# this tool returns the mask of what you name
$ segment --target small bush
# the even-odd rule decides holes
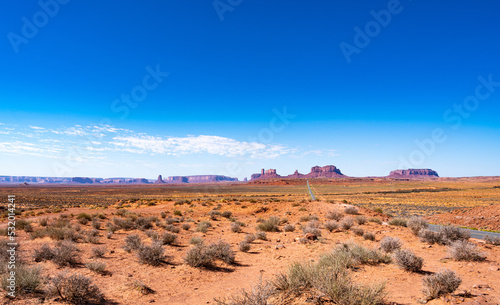
[[[91,278],[76,274],[68,276],[66,273],[60,273],[51,280],[51,283],[53,294],[57,294],[61,299],[69,303],[78,305],[85,304],[93,304],[100,303],[105,299],[99,288],[93,284]]]
[[[315,215],[307,215],[303,216],[299,219],[301,223],[302,222],[306,222],[314,220],[319,220],[319,218]]]
[[[257,238],[255,234],[248,234],[246,235],[244,240],[248,243],[251,243],[257,239],[255,238]]]
[[[81,213],[77,215],[76,219],[78,220],[82,219],[86,219],[87,221],[87,222],[92,220],[92,216],[90,214],[86,213]]]
[[[48,224],[49,219],[46,216],[45,218],[41,218],[39,221],[39,225],[43,227],[46,227]]]
[[[407,221],[405,219],[401,218],[392,218],[388,223],[389,225],[405,227],[407,226]]]
[[[209,250],[206,246],[202,245],[196,245],[188,250],[184,259],[187,264],[192,267],[210,267],[213,265],[215,258],[213,252]]]
[[[173,233],[177,233],[176,234],[180,232],[180,229],[177,227],[171,224],[165,226],[165,230]]]
[[[177,216],[182,216],[182,212],[179,210],[174,210],[174,215]]]
[[[235,233],[240,233],[241,231],[241,227],[238,223],[234,222],[230,224],[230,230]]]
[[[134,234],[130,235],[128,235],[125,239],[125,244],[123,248],[128,252],[139,249],[142,245],[142,241],[140,237],[138,235]]]
[[[16,229],[24,230],[26,232],[32,232],[33,230],[33,228],[31,222],[27,221],[23,219],[21,219],[16,221]]]
[[[359,213],[358,209],[356,207],[352,206],[347,206],[346,208],[345,206],[344,212],[345,214],[354,215],[358,215]]]
[[[173,244],[176,240],[177,239],[177,235],[167,232],[166,232],[162,235],[161,239],[161,243],[164,245],[169,245]]]
[[[234,253],[231,248],[230,244],[221,240],[218,241],[214,243],[213,243],[208,246],[209,251],[211,251],[214,253],[214,257],[226,263],[227,264],[234,264],[235,260],[235,256]]]
[[[381,219],[376,217],[371,217],[373,218],[369,218],[368,221],[371,222],[379,224],[382,224],[382,220]]]
[[[136,254],[141,264],[147,264],[153,266],[157,266],[161,264],[163,262],[165,258],[164,253],[164,248],[163,248],[161,243],[157,243],[153,242],[151,246],[147,246],[143,245],[137,250],[137,254]]]
[[[386,236],[382,238],[380,242],[380,246],[383,251],[388,253],[392,252],[401,248],[402,244],[399,238]]]
[[[483,261],[486,259],[486,255],[479,250],[477,246],[467,241],[459,240],[451,244],[449,248],[449,252],[452,258],[458,261]]]
[[[51,239],[56,240],[67,240],[76,241],[81,238],[81,237],[78,232],[74,229],[70,227],[51,227],[47,228],[47,234]]]
[[[153,227],[153,219],[150,217],[138,217],[135,221],[135,227],[143,231],[150,229]]]
[[[266,241],[267,240],[267,236],[265,232],[257,232],[255,235],[255,236],[257,239]]]
[[[460,277],[454,272],[446,269],[432,275],[428,275],[423,278],[424,294],[429,300],[437,298],[441,296],[449,294],[455,291],[460,285],[462,281]]]
[[[329,211],[325,216],[326,218],[331,220],[340,221],[343,217],[344,216],[342,212],[334,211]]]
[[[209,216],[212,220],[216,221],[221,214],[222,213],[216,210],[213,210],[209,212]]]
[[[331,232],[338,229],[339,225],[337,221],[331,220],[324,222],[324,227],[329,231]]]
[[[231,296],[227,298],[220,299],[216,298],[214,300],[217,305],[266,305],[272,303],[268,303],[268,299],[275,293],[275,289],[271,282],[263,282],[261,277],[259,283],[253,286],[250,291],[243,290],[239,293]]]
[[[38,249],[36,249],[35,248],[33,257],[35,262],[48,261],[53,259],[54,257],[54,252],[50,246],[46,244],[44,244]]]
[[[92,257],[96,258],[100,258],[104,257],[105,253],[107,252],[107,248],[104,246],[100,247],[94,247],[91,249],[92,255]]]
[[[370,232],[367,232],[363,234],[363,238],[366,240],[375,241],[375,234]]]
[[[251,246],[252,245],[248,242],[244,240],[239,243],[239,251],[244,252],[248,252],[250,250]]]
[[[395,262],[398,266],[406,271],[413,272],[420,272],[422,268],[423,264],[423,260],[422,258],[415,255],[411,250],[405,249],[399,249],[394,252],[394,256]]]
[[[291,224],[286,224],[283,228],[284,231],[287,232],[293,232],[295,230],[295,226]]]
[[[463,229],[453,226],[444,226],[439,229],[439,232],[441,236],[442,241],[440,242],[443,244],[450,244],[456,241],[464,241],[469,240],[470,236],[469,232]]]
[[[92,221],[92,224],[91,224],[94,229],[99,230],[101,227],[102,223],[98,220],[95,217]]]
[[[442,235],[438,232],[434,232],[428,229],[421,229],[418,234],[419,237],[422,242],[425,242],[431,244],[440,243],[444,242],[443,241]]]
[[[354,222],[352,218],[351,217],[347,217],[347,218],[342,219],[339,225],[344,230],[349,230],[353,225],[354,227]]]
[[[484,239],[487,244],[495,245],[496,246],[500,246],[500,237],[493,236],[487,235]]]
[[[186,231],[190,229],[191,227],[191,225],[187,223],[185,223],[181,225],[181,228]]]
[[[205,233],[209,230],[208,229],[212,227],[211,223],[207,221],[203,221],[203,222],[198,223],[196,230],[196,231],[200,232]]]
[[[278,224],[279,225],[280,224],[280,220],[279,217],[272,216],[267,220],[265,220],[257,225],[257,230],[259,230],[265,232],[278,232],[279,230]]]
[[[225,218],[230,218],[232,216],[232,212],[228,211],[225,211],[220,215]]]
[[[203,239],[199,237],[195,237],[197,236],[193,237],[192,237],[189,242],[192,245],[203,245],[204,243]]]
[[[104,273],[106,267],[106,263],[101,261],[92,261],[85,264],[85,266],[90,270],[97,273],[101,274]]]
[[[351,230],[355,235],[362,236],[364,234],[364,230],[362,228],[358,227],[352,227]]]
[[[361,215],[357,216],[356,217],[356,223],[357,221],[358,225],[362,225],[366,223],[367,222],[367,218],[365,216]]]
[[[79,252],[78,254],[78,249],[74,243],[70,241],[63,241],[57,246],[53,250],[53,256],[52,261],[60,266],[74,266],[78,264],[80,259]]]
[[[17,264],[15,274],[15,289],[16,295],[22,295],[37,292],[42,284],[42,279],[41,268],[36,266],[32,267],[25,266],[24,264]],[[11,273],[5,273],[0,279],[1,286],[4,291],[11,291],[7,286],[11,286],[11,282],[9,279]]]
[[[414,235],[418,236],[419,232],[423,229],[427,229],[428,228],[428,224],[427,221],[420,217],[414,216],[407,221],[407,225],[411,230]]]
[[[303,233],[306,234],[312,234],[318,237],[319,236],[321,236],[321,230],[314,227],[305,226],[303,229]]]

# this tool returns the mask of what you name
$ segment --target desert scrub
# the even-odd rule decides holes
[[[352,206],[347,206],[346,208],[345,206],[344,212],[345,214],[354,215],[358,215],[359,213],[358,209],[356,207]]]
[[[165,226],[165,230],[173,233],[179,233],[180,231],[181,230],[177,227],[171,224]]]
[[[315,215],[306,215],[301,217],[300,217],[299,221],[302,222],[306,222],[314,220],[319,220],[319,218]]]
[[[248,234],[246,235],[244,240],[249,243],[251,243],[257,239],[256,235],[254,234]]]
[[[177,235],[167,232],[165,232],[161,237],[161,243],[164,245],[173,245],[177,238]]]
[[[407,221],[407,225],[411,230],[414,235],[418,236],[419,232],[424,229],[428,229],[428,225],[427,221],[420,217],[414,216]]]
[[[16,267],[15,276],[15,289],[16,295],[23,295],[38,292],[40,287],[42,284],[42,279],[41,268],[37,266],[29,267],[19,262]],[[11,285],[11,281],[9,279],[11,273],[6,273],[0,277],[1,288],[5,291],[11,290],[7,287]]]
[[[104,296],[98,287],[92,283],[91,278],[78,274],[69,275],[64,272],[63,271],[50,280],[50,288],[51,294],[59,296],[64,301],[69,303],[78,305],[83,304],[99,304],[104,300]]]
[[[363,234],[363,238],[366,240],[375,241],[375,234],[370,232],[366,232]]]
[[[248,252],[250,250],[251,246],[252,245],[248,242],[244,240],[239,243],[239,251],[244,252]]]
[[[273,216],[272,215],[269,219],[265,220],[258,224],[256,228],[261,231],[266,232],[278,232],[279,230],[278,224],[279,225],[280,224],[280,220],[279,217]]]
[[[225,218],[230,218],[232,216],[232,212],[230,211],[225,211],[220,215]]]
[[[336,266],[340,264],[342,268],[353,268],[359,265],[365,264],[370,265],[377,265],[382,263],[386,264],[391,262],[391,256],[374,249],[369,249],[361,245],[353,243],[345,243],[338,246],[330,253],[323,255],[320,260],[320,265],[329,266]]]
[[[235,260],[235,256],[230,246],[227,242],[219,241],[208,245],[197,245],[189,249],[184,259],[187,264],[192,267],[204,267],[208,268],[213,267],[216,260],[220,260],[228,264],[234,264]]]
[[[96,258],[100,258],[104,257],[105,253],[107,252],[107,248],[105,246],[101,246],[99,247],[94,247],[91,249],[92,257]]]
[[[286,224],[283,228],[284,231],[287,232],[293,232],[295,230],[295,226],[291,224]]]
[[[91,261],[85,264],[85,267],[92,271],[96,273],[103,274],[105,270],[106,266],[106,263],[102,261],[98,260],[96,261]]]
[[[209,230],[208,229],[212,227],[211,223],[208,221],[204,221],[199,223],[198,224],[196,230],[196,231],[200,232],[205,233]]]
[[[338,229],[339,225],[337,221],[331,220],[327,221],[324,224],[325,229],[326,229],[331,232]]]
[[[428,300],[437,298],[441,296],[449,294],[455,291],[460,285],[462,281],[460,277],[454,272],[450,270],[445,269],[436,273],[432,275],[428,275],[423,278],[423,284],[424,288],[423,291]]]
[[[407,221],[405,219],[401,218],[392,218],[388,223],[389,225],[405,227],[407,226]]]
[[[157,266],[164,262],[165,257],[164,252],[164,248],[163,248],[161,243],[155,242],[154,242],[149,246],[143,245],[138,249],[136,254],[138,258],[140,263],[145,264],[147,264],[153,266]]]
[[[368,221],[371,222],[379,224],[382,224],[382,220],[381,219],[376,217],[371,217],[373,218],[369,218]]]
[[[384,252],[388,253],[392,252],[401,248],[402,244],[399,238],[387,236],[386,236],[382,238],[380,242],[380,247]]]
[[[405,270],[405,271],[414,272],[420,272],[422,268],[423,264],[423,259],[414,254],[411,250],[407,249],[399,249],[394,252],[394,258],[396,265]]]
[[[203,245],[204,242],[202,238],[195,236],[196,237],[192,237],[189,242],[192,245]]]
[[[352,218],[351,217],[347,217],[343,219],[342,219],[339,225],[344,230],[349,230],[353,225],[354,227],[354,222]]]
[[[40,248],[34,250],[34,252],[33,257],[35,262],[47,261],[52,260],[54,256],[54,252],[51,247],[47,244],[43,244]]]
[[[67,240],[66,241],[60,242],[58,246],[57,246],[52,250],[53,256],[51,260],[55,263],[60,266],[68,266],[72,267],[80,263],[80,259],[79,250],[75,244],[71,241]]]
[[[240,233],[241,231],[241,227],[238,223],[234,222],[230,224],[230,230],[235,233]]]
[[[476,245],[464,240],[458,240],[451,244],[449,248],[449,252],[451,256],[454,260],[461,261],[484,261],[486,258],[486,254],[480,251]]]
[[[125,244],[123,247],[125,251],[129,252],[139,249],[142,245],[142,241],[140,237],[136,234],[131,234],[133,235],[128,235],[125,239]]]
[[[181,225],[181,228],[186,231],[190,229],[191,227],[191,225],[187,223],[185,223]]]
[[[267,236],[265,232],[259,232],[255,233],[256,240],[257,239],[265,241],[267,240]]]
[[[362,228],[358,227],[353,227],[350,229],[355,235],[360,236],[362,236],[364,234],[364,230]]]
[[[359,224],[357,225],[362,225],[366,223],[367,221],[367,220],[366,216],[361,215],[357,215],[359,216],[355,216],[357,217],[355,218],[357,223]]]
[[[487,244],[495,245],[496,246],[500,246],[500,237],[493,236],[487,235],[484,239]]]
[[[334,211],[330,211],[324,216],[328,219],[332,220],[339,221],[343,218],[344,214],[342,212]]]
[[[270,304],[267,300],[275,294],[275,290],[274,285],[270,282],[263,282],[261,277],[258,283],[252,287],[249,291],[241,290],[238,294],[232,295],[226,298],[215,298],[216,305],[265,305]]]

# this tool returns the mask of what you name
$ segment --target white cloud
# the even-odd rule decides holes
[[[249,156],[253,158],[274,158],[284,154],[290,153],[292,150],[280,145],[273,145],[254,142],[243,142],[224,137],[209,135],[205,135],[182,137],[172,137],[164,138],[144,135],[142,136],[118,136],[113,138],[114,142],[110,142],[119,150],[136,153],[164,154],[171,155],[181,155],[203,153],[214,155],[233,157],[238,156]]]

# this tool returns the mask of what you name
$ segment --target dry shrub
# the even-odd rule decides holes
[[[242,290],[237,294],[221,299],[215,298],[214,300],[217,305],[269,305],[268,299],[275,294],[275,289],[271,282],[263,282],[261,277],[258,283],[252,287],[249,291]]]
[[[480,251],[476,245],[468,242],[469,241],[458,240],[451,244],[449,248],[449,252],[452,258],[458,261],[484,261],[486,258],[486,254]]]
[[[345,206],[344,212],[345,214],[354,215],[358,215],[359,213],[358,209],[356,207],[352,206],[347,206],[346,208]]]
[[[36,249],[35,248],[33,257],[35,262],[48,261],[53,259],[54,255],[54,253],[52,249],[49,245],[45,244],[38,249]]]
[[[337,221],[331,220],[324,222],[324,227],[329,231],[331,232],[338,229],[339,225]]]
[[[73,242],[69,241],[63,241],[57,246],[53,249],[53,256],[52,261],[60,266],[74,266],[79,264],[80,258],[79,251],[77,247]]]
[[[287,232],[293,232],[295,230],[295,226],[291,224],[286,224],[283,228],[284,231]]]
[[[370,232],[367,232],[363,234],[363,238],[366,240],[375,241],[375,234]]]
[[[352,227],[351,230],[355,235],[362,236],[364,234],[364,230],[362,228],[358,227]]]
[[[128,235],[125,239],[125,244],[123,247],[127,252],[131,252],[131,251],[139,249],[142,245],[142,241],[140,237],[138,235],[134,234],[130,235]]]
[[[203,222],[198,223],[196,230],[196,231],[200,232],[205,233],[209,230],[208,229],[212,227],[211,223],[207,221],[203,221]]]
[[[157,266],[161,264],[165,259],[164,252],[164,248],[163,248],[161,243],[154,242],[151,246],[142,245],[139,249],[138,249],[136,254],[141,264],[147,264],[153,266]]]
[[[344,216],[342,212],[334,211],[329,211],[325,216],[326,218],[331,220],[340,221],[343,217]]]
[[[265,232],[278,232],[279,230],[280,218],[275,216],[272,216],[268,219],[263,221],[257,225],[257,230],[259,230]]]
[[[241,227],[238,223],[234,222],[230,224],[230,230],[235,233],[240,233],[241,231]]]
[[[91,249],[92,255],[92,257],[99,258],[105,257],[104,256],[107,251],[107,248],[104,246],[100,246],[102,247],[94,247]]]
[[[460,285],[462,281],[460,277],[454,272],[446,269],[432,275],[428,275],[423,278],[424,294],[429,300],[437,298],[443,295],[449,294],[455,291]]]
[[[251,243],[257,239],[257,238],[255,234],[248,234],[246,235],[244,240],[249,243]]]
[[[230,244],[221,240],[217,241],[219,242],[212,243],[207,246],[203,245],[197,245],[189,249],[185,257],[185,261],[189,266],[196,267],[213,267],[215,260],[219,260],[224,262],[227,264],[235,264],[235,257],[234,253],[231,248]]]
[[[393,218],[387,223],[390,225],[396,226],[407,227],[407,220],[402,218]]]
[[[420,272],[422,268],[423,264],[423,259],[414,254],[411,250],[405,249],[399,249],[394,252],[394,256],[395,262],[398,266],[406,271],[413,272]]]
[[[402,244],[399,238],[398,238],[386,236],[382,238],[380,242],[380,246],[383,251],[388,253],[392,252],[401,248]]]
[[[166,232],[162,235],[161,239],[161,243],[164,245],[169,245],[173,244],[176,240],[177,239],[177,235],[167,232]]]
[[[349,230],[353,225],[354,227],[354,222],[352,218],[351,217],[347,217],[343,219],[342,220],[339,225],[344,230]]]
[[[496,246],[500,246],[500,237],[493,236],[487,235],[484,239],[487,244],[495,245]]]
[[[16,267],[15,276],[15,289],[16,295],[22,295],[37,292],[42,284],[42,279],[41,268],[37,266],[29,267],[19,262]],[[10,273],[5,273],[0,279],[1,288],[5,291],[9,291],[11,290],[7,287],[11,285],[10,277]]]
[[[426,220],[420,217],[414,216],[407,221],[407,227],[411,229],[412,233],[417,236],[421,230],[426,229],[428,228],[428,224]]]
[[[85,266],[90,270],[97,273],[102,274],[104,273],[106,267],[106,263],[101,261],[91,261],[85,264]]]
[[[252,245],[248,242],[244,240],[239,243],[239,251],[244,252],[248,252],[250,250],[251,246]]]
[[[72,304],[80,305],[87,304],[99,304],[105,299],[99,288],[93,284],[91,278],[79,274],[69,275],[65,273],[60,273],[51,280],[52,293],[58,295],[62,300]]]

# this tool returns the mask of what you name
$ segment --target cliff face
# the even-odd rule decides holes
[[[161,184],[165,183],[163,180],[162,175],[159,175],[157,181],[156,179],[155,184]]]
[[[311,168],[311,172],[308,174],[304,176],[307,178],[327,178],[342,177],[344,176],[339,169],[332,165],[328,165],[323,167],[315,166]]]
[[[165,181],[167,183],[211,183],[229,181],[239,181],[237,180],[239,179],[230,177],[219,175],[195,175],[191,176],[172,176],[168,177]]]
[[[277,174],[276,169],[272,169],[266,170],[262,169],[260,174],[252,174],[251,176],[251,180],[267,179],[276,178],[281,178],[281,176]]]
[[[431,169],[409,169],[407,170],[395,170],[390,172],[389,177],[396,177],[394,178],[401,177],[409,178],[414,177],[439,177],[439,176],[437,172]]]

